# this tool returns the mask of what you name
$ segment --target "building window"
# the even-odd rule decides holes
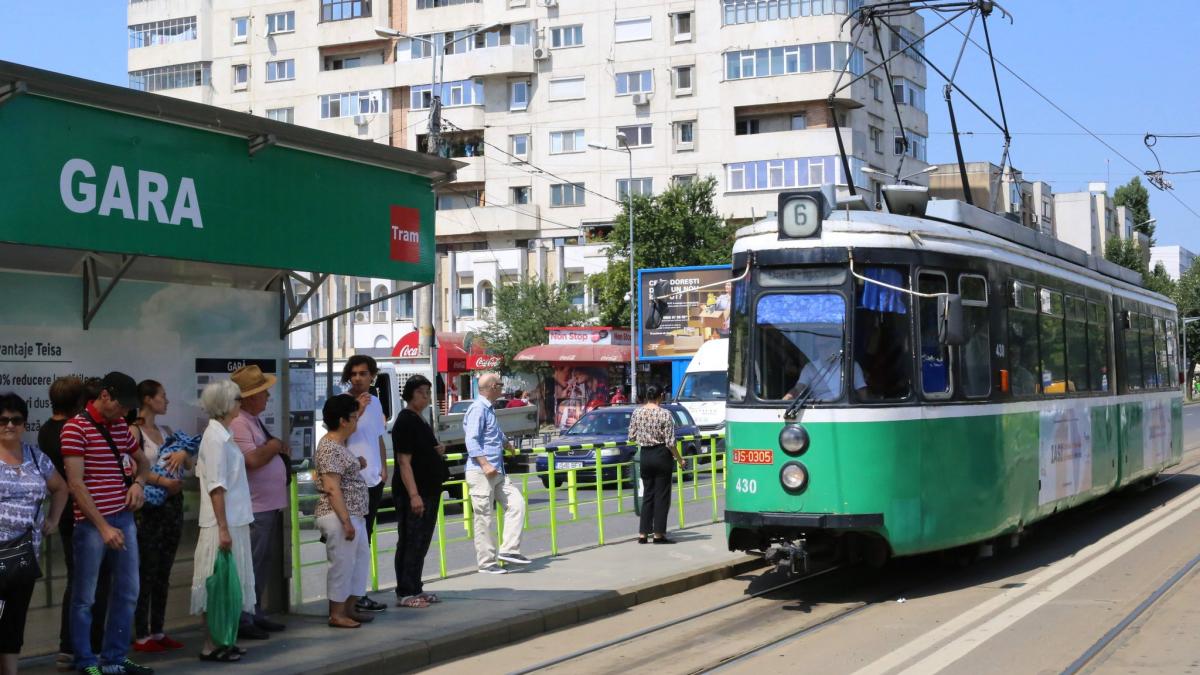
[[[618,43],[647,40],[652,39],[652,32],[651,17],[641,17],[632,19],[619,19],[614,22],[614,41]]]
[[[448,210],[466,209],[480,206],[483,202],[483,194],[481,190],[438,194],[435,207],[438,211]]]
[[[694,150],[694,145],[695,121],[683,121],[674,123],[674,138],[676,151],[687,151]]]
[[[923,55],[924,51],[923,41],[916,34],[904,27],[895,27],[894,32],[890,32],[890,52],[893,53],[903,51],[905,55],[916,60],[917,57],[912,54],[915,53]]]
[[[481,308],[490,308],[494,306],[494,288],[490,282],[485,281],[479,284],[479,304]]]
[[[290,107],[284,108],[275,108],[266,110],[266,117],[272,120],[291,124],[294,123],[294,108]]]
[[[756,118],[745,118],[735,120],[735,135],[752,135],[760,133],[760,120]]]
[[[832,156],[763,160],[726,164],[727,191],[733,192],[814,186],[829,182],[841,185],[845,183],[839,158]],[[866,185],[867,181],[861,170],[866,164],[856,157],[851,157],[850,161],[856,185]]]
[[[236,64],[232,66],[233,79],[232,77],[233,87],[235,90],[248,88],[250,67],[248,64]]]
[[[573,130],[553,132],[550,133],[550,154],[562,154],[583,152],[586,147],[586,142],[584,136],[584,130]]]
[[[388,97],[380,90],[339,93],[320,96],[321,118],[326,119],[352,116],[362,114],[372,114],[389,112]]]
[[[362,56],[351,56],[339,57],[329,56],[324,59],[324,70],[328,71],[333,70],[338,70],[358,68],[362,66]]]
[[[693,80],[694,66],[688,65],[686,66],[678,66],[674,68],[674,92],[676,96],[683,96],[693,94]]]
[[[549,100],[554,101],[572,100],[585,98],[585,78],[581,76],[575,77],[549,80]]]
[[[648,93],[653,91],[653,79],[651,70],[644,70],[642,71],[625,72],[616,74],[616,92],[617,96],[628,95],[635,93]]]
[[[209,85],[211,64],[207,62],[196,62],[135,71],[129,73],[129,87],[136,90],[150,92],[188,87]]]
[[[291,32],[295,32],[295,12],[292,11],[277,13],[267,14],[268,34],[274,34]]]
[[[864,5],[864,0],[723,0],[723,25],[728,25],[790,19],[800,17],[840,14],[845,14],[855,11]]]
[[[906,79],[902,78],[897,78],[893,80],[893,93],[898,104],[907,104],[919,110],[925,111],[925,89]]]
[[[652,129],[652,125],[651,124],[640,125],[617,127],[617,147],[622,145],[620,137],[623,135],[625,140],[624,144],[631,148],[646,147],[653,145]]]
[[[800,113],[791,115],[790,126],[790,130],[803,130],[807,128],[807,117],[805,113]]]
[[[927,138],[910,130],[903,130],[899,128],[894,128],[894,155],[907,155],[922,161],[926,161],[926,148]]]
[[[321,0],[321,22],[346,20],[371,16],[371,0]]]
[[[234,43],[240,43],[248,41],[250,19],[247,15],[242,17],[234,17],[232,20],[232,38]]]
[[[728,52],[725,55],[727,80],[747,79],[801,73],[841,70],[848,64],[850,72],[855,75],[862,75],[864,67],[863,53],[847,43],[839,42],[820,43]]]
[[[128,26],[129,37],[128,48],[133,49],[158,45],[188,41],[197,39],[197,25],[196,16],[172,19]]]
[[[697,178],[696,174],[683,174],[672,176],[672,182],[677,185],[684,186],[689,185],[695,182]]]
[[[417,10],[426,9],[456,5],[467,4],[476,4],[481,2],[481,0],[417,0]]]
[[[583,206],[585,203],[584,194],[584,184],[569,183],[564,184],[551,184],[551,207]]]
[[[632,194],[636,196],[650,196],[653,194],[652,183],[652,178],[646,177],[640,178],[633,178],[631,184],[630,179],[617,179],[617,198],[623,200],[629,197],[630,191],[630,187],[632,184]]]
[[[874,100],[882,102],[883,100],[881,90],[882,92],[882,83],[881,79],[872,75],[868,77],[869,86]]]
[[[513,81],[509,83],[509,107],[510,111],[522,111],[527,110],[529,102],[529,97],[530,83],[527,81]]]
[[[672,15],[673,39],[674,42],[686,42],[692,40],[692,12],[679,12]]]
[[[474,300],[474,290],[470,288],[459,288],[458,316],[461,318],[468,317],[473,317],[475,313]]]
[[[392,299],[393,309],[393,316],[395,321],[410,320],[414,317],[414,295],[413,291],[408,291],[396,296]]]
[[[882,129],[872,126],[869,129],[869,135],[872,148],[877,153],[882,153]]]
[[[287,80],[291,80],[295,78],[294,63],[294,59],[289,59],[278,61],[271,61],[267,62],[267,82],[273,82]]]
[[[517,134],[510,136],[510,153],[517,158],[523,160],[527,160],[529,155],[529,150],[530,134]]]
[[[471,80],[463,80],[440,83],[439,97],[444,107],[456,107],[478,105],[483,105],[484,99],[484,87],[482,78],[478,78]],[[432,85],[419,85],[410,88],[410,109],[426,109],[430,107],[432,94]]]
[[[551,48],[557,48],[577,47],[583,45],[583,30],[582,25],[572,25],[568,26],[555,27],[551,29]]]
[[[510,203],[514,205],[520,205],[529,204],[531,199],[531,186],[515,186],[510,188]]]

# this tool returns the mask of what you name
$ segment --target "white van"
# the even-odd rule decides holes
[[[728,339],[714,339],[704,343],[693,356],[679,387],[676,398],[689,412],[702,432],[709,433],[723,430],[725,423],[725,406],[728,388]]]

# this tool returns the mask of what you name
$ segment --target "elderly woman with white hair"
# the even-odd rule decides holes
[[[230,551],[238,573],[242,593],[243,611],[253,611],[255,599],[255,584],[250,535],[253,513],[244,457],[229,430],[230,423],[239,416],[241,396],[239,387],[229,379],[208,384],[202,391],[199,404],[211,420],[202,435],[195,471],[201,487],[199,523],[200,531],[194,557],[194,570],[191,594],[191,614],[205,613],[207,605],[206,579],[212,574],[219,550]],[[217,645],[211,634],[206,634],[205,644],[198,658],[207,661],[230,662],[239,660],[246,651],[235,645]]]

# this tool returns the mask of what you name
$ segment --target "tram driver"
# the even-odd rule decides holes
[[[810,399],[820,401],[834,400],[841,397],[842,385],[842,351],[839,346],[840,339],[817,339],[811,353],[801,352],[807,360],[796,382],[783,397],[784,401],[803,396],[811,390]],[[861,393],[867,388],[862,369],[857,362],[853,362],[853,388]]]

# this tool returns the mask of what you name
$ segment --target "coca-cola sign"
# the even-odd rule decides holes
[[[468,369],[473,370],[488,370],[497,368],[502,364],[502,359],[500,355],[486,354],[473,354],[468,355],[467,364]]]
[[[398,340],[394,346],[391,355],[392,357],[401,358],[418,358],[420,355],[419,331],[411,331]]]

